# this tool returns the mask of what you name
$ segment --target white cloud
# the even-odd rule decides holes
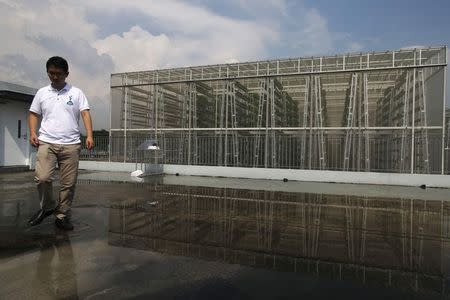
[[[406,50],[421,49],[426,48],[426,46],[422,45],[409,45],[411,46],[406,46],[399,49],[402,50]]]
[[[127,1],[115,0],[96,0],[98,1],[83,0],[89,8],[104,13],[116,13],[125,10],[133,10],[145,15],[163,25],[165,31],[179,33],[185,36],[196,37],[207,36],[217,31],[221,33],[225,32],[230,33],[234,33],[234,36],[243,34],[250,35],[261,35],[262,38],[269,38],[277,34],[270,28],[259,22],[240,20],[218,14],[202,6],[195,6],[186,2],[174,0],[165,0],[165,2],[132,0]],[[242,33],[236,30],[247,30]]]
[[[165,34],[155,36],[138,26],[134,26],[127,32],[125,32],[121,35],[113,34],[102,40],[98,40],[93,43],[99,54],[107,54],[111,56],[116,66],[116,71],[126,71],[141,70],[147,68],[155,68],[159,66],[165,66],[168,61],[168,52],[171,51],[171,42]]]
[[[111,72],[138,70],[171,66],[214,63],[254,59],[265,54],[267,44],[277,39],[277,32],[257,22],[238,20],[216,14],[201,6],[196,6],[185,2],[168,0],[163,2],[149,1],[87,0],[62,2],[51,0],[37,2],[29,0],[19,1],[0,0],[0,35],[5,42],[0,49],[0,80],[38,87],[48,83],[45,73],[45,63],[49,56],[58,55],[68,58],[70,69],[70,81],[84,90],[90,100],[96,128],[108,127],[109,93],[109,77]],[[88,11],[95,11],[107,17],[124,10],[138,11],[161,24],[164,33],[153,34],[151,29],[145,29],[137,24],[125,30],[100,39],[98,33],[100,24],[96,24],[94,20],[88,20]]]
[[[165,1],[163,6],[154,2],[130,1],[126,2],[120,1],[109,2],[108,12],[112,14],[121,9],[137,9],[141,14],[145,14],[163,24],[168,33],[156,35],[139,26],[134,26],[126,32],[111,35],[94,43],[99,53],[104,53],[110,55],[116,63],[116,71],[126,71],[147,68],[155,68],[199,64],[206,64],[255,59],[259,56],[267,55],[265,51],[268,44],[278,39],[278,33],[269,27],[255,22],[238,20],[218,15],[202,7],[194,7],[178,1]],[[101,9],[104,4],[101,0],[89,4],[94,9]],[[133,61],[129,57],[134,57],[137,61]],[[176,13],[182,11],[182,14]]]
[[[288,6],[288,15],[285,23],[282,27],[290,29],[282,36],[282,44],[289,54],[289,56],[307,56],[332,55],[337,53],[361,51],[364,47],[362,41],[355,41],[351,34],[346,32],[339,32],[333,31],[328,22],[327,18],[321,14],[319,10],[305,6],[300,2],[293,6]]]
[[[252,14],[261,15],[261,13],[274,14],[280,14],[286,16],[288,15],[288,9],[287,5],[286,0],[232,0],[232,2],[237,4],[238,8],[246,10],[248,13]]]
[[[180,66],[235,62],[262,59],[275,55],[269,53],[269,49],[288,49],[296,55],[319,54],[333,51],[335,47],[334,33],[330,31],[327,21],[316,9],[307,9],[297,13],[290,12],[286,0],[235,0],[230,3],[238,8],[247,8],[255,14],[245,19],[225,16],[206,7],[202,0],[196,4],[178,0],[152,1],[128,0],[69,0],[65,1],[47,0],[38,1],[28,0],[17,1],[0,0],[0,36],[4,42],[0,48],[0,80],[38,87],[48,83],[45,72],[45,62],[50,56],[59,55],[67,58],[70,66],[70,82],[84,90],[90,100],[96,129],[108,127],[109,123],[109,80],[111,72],[131,71]],[[114,18],[120,17],[125,10],[128,16],[138,14],[151,21],[147,24],[133,24],[133,19],[127,20],[126,24],[132,24],[105,36],[99,36],[103,26]],[[280,15],[296,28],[295,32],[286,33],[281,31]],[[349,49],[362,48],[359,43],[348,41]],[[92,14],[101,18],[91,18]]]
[[[109,109],[109,90],[108,86],[109,74],[112,70],[112,62],[103,57],[98,57],[95,50],[91,45],[96,35],[96,25],[88,23],[85,18],[85,8],[65,2],[49,1],[37,3],[31,1],[11,2],[1,1],[0,6],[0,36],[4,42],[0,48],[0,80],[18,83],[38,88],[49,83],[45,71],[45,62],[50,56],[59,55],[67,58],[69,62],[70,72],[69,80],[75,85],[83,89],[90,100],[95,128],[105,128],[110,121],[104,111]]]
[[[348,44],[348,48],[347,51],[351,52],[355,52],[360,51],[363,47],[360,43],[356,42],[351,42]]]
[[[327,20],[323,17],[320,14],[316,9],[312,9],[307,11],[304,22],[303,30],[300,34],[299,40],[301,41],[300,44],[304,51],[313,54],[322,54],[327,53],[333,50],[333,37],[328,27]]]
[[[194,39],[177,34],[170,36],[162,34],[156,36],[138,26],[133,26],[129,31],[125,32],[120,35],[114,34],[93,43],[99,54],[107,54],[112,57],[115,63],[117,72],[191,65],[219,63],[244,60],[255,59],[259,56],[264,55],[266,41],[258,35],[251,36],[247,36],[237,33],[233,35],[232,28],[226,28],[218,29],[213,33],[205,33],[205,36]],[[237,30],[242,32],[245,28]]]

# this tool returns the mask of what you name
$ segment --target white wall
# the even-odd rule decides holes
[[[330,171],[312,170],[284,169],[249,168],[231,167],[190,166],[184,165],[164,165],[164,174],[194,175],[195,176],[210,176],[236,178],[268,179],[273,180],[281,180],[285,179],[290,180],[308,182],[352,183],[357,184],[371,184],[386,185],[409,186],[418,186],[425,185],[429,187],[450,188],[450,175],[407,174],[393,173],[359,172]]]
[[[30,152],[29,137],[27,121],[27,116],[30,103],[16,101],[12,101],[1,99],[0,103],[0,166],[4,166],[29,165],[29,156]],[[18,120],[21,120],[21,128],[20,137],[18,137]]]

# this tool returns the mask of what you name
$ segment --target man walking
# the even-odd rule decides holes
[[[37,185],[40,203],[40,209],[29,221],[29,225],[33,226],[41,223],[43,219],[52,214],[56,216],[55,225],[65,230],[72,230],[73,226],[70,220],[70,212],[77,179],[79,156],[81,148],[79,125],[80,113],[87,133],[86,145],[89,150],[94,146],[93,138],[92,121],[89,110],[89,104],[83,92],[79,89],[65,82],[69,72],[68,63],[64,58],[56,56],[50,58],[45,65],[51,84],[38,90],[31,105],[28,119],[30,134],[30,143],[38,149],[36,159],[35,181]],[[60,185],[59,198],[56,207],[52,195],[52,182],[57,163],[60,173]],[[36,132],[41,117],[41,124],[38,137]]]

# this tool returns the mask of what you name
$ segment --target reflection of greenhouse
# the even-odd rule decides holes
[[[109,212],[109,244],[146,249],[177,255],[181,255],[284,271],[306,273],[321,277],[343,280],[355,280],[374,285],[448,295],[449,211],[447,201],[432,201],[408,199],[387,199],[363,197],[259,191],[164,185],[156,185],[147,197],[113,202]]]
[[[111,159],[117,161],[132,161],[141,160],[135,149],[142,140],[150,136],[159,140],[162,150],[162,163],[167,164],[253,167],[276,168],[424,173],[446,173],[445,116],[446,47],[431,48],[267,61],[113,74],[111,78],[112,105],[111,110]]]

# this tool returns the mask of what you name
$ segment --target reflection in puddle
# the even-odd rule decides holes
[[[77,291],[76,270],[71,243],[67,233],[59,231],[54,237],[54,238],[43,243],[40,250],[37,265],[35,277],[32,282],[33,290],[42,292],[42,298],[65,299],[78,299]]]
[[[176,255],[186,256],[282,271],[306,273],[318,278],[360,282],[372,286],[389,287],[429,294],[448,295],[448,277],[449,225],[450,205],[444,201],[432,201],[408,199],[387,199],[363,197],[227,189],[166,185],[154,185],[147,199],[130,199],[113,202],[109,211],[109,241],[111,245],[143,249]]]

